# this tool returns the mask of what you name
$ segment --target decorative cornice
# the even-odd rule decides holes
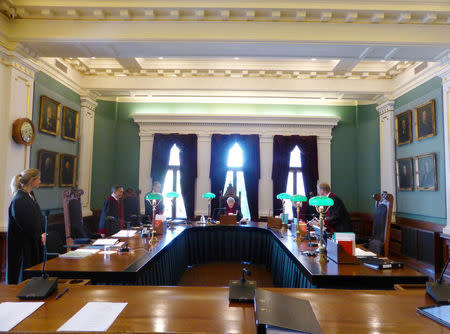
[[[83,109],[87,109],[93,112],[95,112],[95,110],[98,104],[92,97],[88,96],[82,96],[80,97],[81,107]]]
[[[24,57],[17,52],[8,50],[5,48],[0,46],[0,63],[6,66],[12,67],[26,75],[32,78],[34,78],[35,73],[41,69],[37,65],[28,59]]]
[[[376,109],[378,112],[379,116],[381,116],[385,114],[386,113],[393,112],[394,110],[394,106],[395,102],[391,100],[388,100],[380,104],[376,107]]]
[[[94,20],[103,21],[218,21],[245,22],[307,22],[359,24],[387,24],[446,25],[450,23],[445,15],[437,15],[436,12],[444,11],[449,7],[442,3],[437,3],[426,7],[408,4],[409,6],[399,4],[395,6],[380,3],[376,6],[369,6],[355,2],[343,4],[322,3],[324,2],[305,4],[301,6],[284,1],[278,6],[273,6],[274,2],[259,1],[251,5],[228,1],[224,2],[215,2],[212,6],[205,3],[201,6],[196,2],[186,2],[181,8],[178,2],[163,2],[155,7],[149,7],[147,3],[145,5],[133,3],[133,6],[114,6],[105,4],[102,8],[79,5],[79,2],[67,2],[63,4],[42,6],[18,5],[14,6],[11,2],[2,0],[2,11],[6,14],[14,13],[14,20],[26,19],[53,20],[88,21]]]
[[[177,115],[155,114],[134,114],[132,119],[140,126],[140,130],[139,134],[141,138],[156,133],[196,133],[202,135],[209,135],[214,133],[233,134],[231,133],[254,134],[259,134],[264,133],[265,136],[280,134],[288,135],[299,134],[325,136],[331,136],[331,129],[336,126],[340,119],[339,117],[301,116],[275,116],[241,115]]]

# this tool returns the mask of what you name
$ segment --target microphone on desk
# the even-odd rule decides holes
[[[450,304],[450,284],[443,283],[443,277],[446,271],[450,261],[450,257],[449,257],[438,279],[434,282],[426,282],[426,290],[429,295],[433,299],[439,304]]]
[[[127,230],[127,235],[124,247],[121,247],[119,250],[119,252],[129,252],[130,250],[128,246],[129,238],[129,228],[130,222],[128,221],[126,221],[127,227],[126,232]]]
[[[45,271],[45,267],[47,259],[47,240],[48,218],[50,211],[46,209],[45,214],[45,233],[45,238],[43,250],[43,262],[42,266],[41,277],[34,277],[30,279],[17,296],[19,299],[30,300],[34,300],[45,299],[56,290],[58,277],[48,277]]]

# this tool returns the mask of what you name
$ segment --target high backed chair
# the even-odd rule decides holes
[[[394,199],[392,194],[388,194],[386,191],[381,194],[375,194],[373,197],[376,202],[375,209],[375,217],[373,227],[373,232],[372,237],[369,241],[368,245],[368,249],[380,255],[385,256],[389,256],[389,246],[390,234],[391,220],[393,207],[393,203]]]
[[[66,242],[68,246],[74,245],[78,245],[89,244],[91,241],[91,239],[99,238],[99,235],[91,234],[86,228],[83,224],[82,207],[80,198],[84,193],[84,191],[80,189],[68,189],[63,192],[64,216],[65,228]]]
[[[140,214],[140,198],[141,190],[134,191],[132,188],[128,188],[123,192],[122,202],[123,212],[125,221],[130,223],[133,227],[139,225],[141,215]]]
[[[220,218],[220,215],[225,214],[227,203],[227,199],[230,197],[234,198],[235,202],[240,213],[242,213],[241,208],[241,193],[240,191],[238,195],[236,192],[236,188],[230,183],[227,187],[224,195],[221,190],[219,200],[219,206],[217,214]]]

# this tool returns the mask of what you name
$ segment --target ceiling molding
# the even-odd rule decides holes
[[[445,2],[437,2],[434,6],[428,3],[414,6],[414,2],[394,5],[380,2],[376,5],[363,4],[354,1],[326,2],[321,1],[317,4],[313,2],[305,3],[300,6],[292,1],[283,1],[277,2],[271,1],[247,2],[230,1],[214,2],[212,6],[206,2],[192,1],[187,1],[182,4],[178,1],[152,1],[151,3],[123,2],[118,5],[111,2],[103,2],[101,7],[75,1],[53,2],[49,1],[36,4],[30,1],[7,1],[0,1],[3,14],[16,20],[31,19],[86,21],[94,19],[105,21],[227,21],[288,22],[309,22],[358,24],[388,24],[445,25],[449,24],[450,6]]]

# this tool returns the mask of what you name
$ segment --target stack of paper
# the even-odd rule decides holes
[[[134,230],[122,230],[120,231],[112,236],[112,237],[116,238],[120,238],[133,237],[136,233],[138,231]]]
[[[378,255],[370,251],[366,251],[362,249],[358,248],[356,248],[355,251],[355,256],[358,257],[375,257]]]
[[[349,232],[335,232],[333,236],[334,241],[342,246],[348,254],[355,255],[355,244],[356,246],[355,237],[355,233]]]
[[[70,319],[57,330],[59,331],[82,332],[107,331],[108,329],[123,310],[126,307],[127,303],[97,302],[89,302]]]
[[[68,251],[70,252],[64,253],[66,254],[62,254],[58,257],[63,258],[69,258],[80,259],[88,256],[92,254],[88,252]]]
[[[108,238],[104,239],[98,239],[92,244],[94,245],[111,246],[115,244],[120,240],[117,239]]]
[[[45,303],[43,302],[4,302],[0,304],[0,331],[9,331],[26,318],[34,312],[41,306]]]

